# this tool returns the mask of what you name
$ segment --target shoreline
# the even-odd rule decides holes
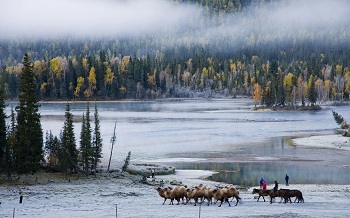
[[[279,203],[279,199],[275,199],[274,203],[270,204],[269,197],[265,197],[266,202],[261,199],[257,202],[256,195],[252,194],[252,189],[257,187],[251,187],[247,189],[239,189],[241,202],[236,206],[229,207],[226,202],[219,208],[217,204],[194,206],[193,202],[187,205],[179,204],[169,205],[169,200],[163,205],[163,199],[157,194],[156,186],[148,185],[134,180],[138,177],[133,176],[117,177],[117,173],[114,177],[104,177],[100,179],[94,179],[74,181],[70,183],[51,183],[44,185],[34,185],[22,188],[24,195],[23,204],[18,203],[19,198],[18,190],[13,191],[12,187],[0,187],[1,202],[0,207],[0,217],[11,217],[14,210],[16,217],[44,218],[49,217],[57,218],[64,217],[76,217],[93,218],[116,217],[116,209],[118,216],[130,218],[143,217],[147,218],[160,217],[189,218],[198,216],[199,212],[204,217],[277,217],[346,217],[349,212],[348,204],[350,197],[350,185],[308,184],[296,184],[290,183],[289,187],[281,183],[279,188],[299,189],[303,194],[305,203]],[[156,176],[156,179],[161,179],[172,182],[174,178],[189,186],[202,184],[214,188],[226,184],[201,179],[200,177],[208,175],[213,172],[190,170],[180,170],[174,175]],[[267,189],[272,189],[273,185],[269,183]]]
[[[350,137],[346,137],[342,136],[339,134],[332,134],[330,135],[322,135],[306,137],[292,139],[293,145],[296,146],[301,146],[313,148],[326,149],[336,149],[350,151]]]
[[[297,189],[302,191],[305,203],[278,203],[280,199],[276,199],[274,203],[270,204],[268,196],[265,203],[262,198],[258,203],[256,197],[251,190],[256,186],[239,189],[242,200],[238,205],[229,207],[226,202],[219,209],[217,204],[206,206],[206,204],[195,207],[193,203],[186,205],[169,205],[169,200],[163,205],[163,200],[156,191],[157,184],[151,185],[142,183],[139,175],[122,174],[117,170],[108,176],[104,173],[98,174],[97,178],[91,177],[87,179],[82,177],[78,180],[72,179],[70,183],[65,180],[60,180],[27,186],[21,185],[0,185],[1,202],[0,207],[0,217],[10,218],[15,210],[15,217],[45,218],[75,217],[94,218],[115,217],[117,209],[118,216],[130,218],[142,217],[149,218],[170,216],[176,218],[196,217],[200,213],[205,217],[250,217],[257,218],[262,216],[279,218],[286,217],[345,217],[349,215],[350,184],[343,185],[331,184],[294,184],[291,180],[289,186],[285,186],[281,180],[279,188]],[[165,186],[172,186],[178,183],[190,186],[195,186],[201,184],[213,188],[226,185],[226,183],[211,181],[206,178],[218,172],[202,170],[175,170],[175,174],[155,176],[156,181],[163,180]],[[322,149],[327,145],[326,149],[341,149],[334,144],[328,145],[329,140],[340,140],[344,143],[344,137],[336,135],[328,135],[324,136],[315,136],[293,139],[295,146],[313,146]],[[23,204],[19,204],[19,189],[23,189],[24,195]],[[272,189],[274,184],[268,184],[267,188]],[[320,144],[324,137],[330,139]]]

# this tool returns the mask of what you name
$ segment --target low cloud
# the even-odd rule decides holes
[[[7,0],[1,1],[0,26],[0,30],[2,37],[23,36],[50,37],[59,36],[127,36],[141,34],[155,34],[167,29],[171,32],[173,26],[181,26],[185,27],[192,24],[191,17],[198,16],[200,10],[194,6],[184,5],[176,5],[168,1],[162,0],[61,0]]]
[[[206,12],[196,5],[175,3],[174,1],[160,0],[31,0],[0,0],[1,4],[0,22],[0,38],[10,38],[17,36],[39,37],[43,38],[60,36],[91,37],[107,36],[112,37],[126,37],[144,35],[156,37],[164,44],[200,44],[204,45],[217,42],[218,40],[225,41],[233,47],[235,43],[269,41],[273,43],[279,38],[285,40],[296,41],[310,38],[315,40],[327,38],[331,40],[349,41],[350,20],[348,16],[350,9],[350,1],[342,0],[317,0],[273,1],[257,7],[253,5],[241,13],[218,15],[214,22],[207,20]]]

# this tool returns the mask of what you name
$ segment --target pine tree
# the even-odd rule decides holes
[[[277,93],[276,97],[277,105],[279,106],[283,106],[281,107],[285,106],[286,98],[286,97],[283,81],[283,74],[280,72],[278,72],[276,83],[277,82],[276,86],[277,88]]]
[[[309,79],[309,82],[310,86],[309,84],[308,95],[308,99],[311,104],[311,106],[314,106],[316,104],[317,98],[317,94],[315,86],[315,82],[313,75],[311,75]]]
[[[7,141],[4,152],[5,156],[4,170],[7,172],[7,176],[10,181],[11,179],[11,173],[13,169],[13,150],[15,142],[15,138],[16,122],[16,118],[15,113],[13,107],[11,107],[10,120],[10,126],[8,127],[7,134]]]
[[[81,161],[85,172],[85,175],[88,176],[89,172],[89,170],[92,158],[92,153],[91,133],[90,118],[89,101],[87,104],[87,110],[85,115],[83,115],[83,119],[81,131],[80,150]]]
[[[131,151],[129,151],[127,156],[125,160],[124,159],[124,164],[122,168],[122,172],[125,172],[127,169],[130,162],[131,155]]]
[[[78,152],[76,144],[74,129],[73,122],[73,115],[70,111],[70,106],[67,102],[65,116],[65,120],[61,136],[61,142],[60,159],[60,163],[62,171],[66,173],[77,173],[78,159]]]
[[[100,159],[102,156],[102,141],[100,129],[100,124],[98,111],[96,103],[95,105],[94,122],[95,126],[93,134],[93,162],[96,172],[97,166],[97,165],[100,161]]]
[[[338,125],[341,125],[343,123],[344,119],[343,117],[333,110],[332,109],[332,113],[335,121]]]
[[[0,89],[0,170],[3,171],[5,166],[5,161],[6,159],[5,152],[7,145],[7,136],[6,123],[6,119],[5,106],[6,108],[5,99],[4,88],[4,84],[3,80],[1,80]],[[4,72],[2,70],[2,76]]]
[[[278,64],[276,60],[273,60],[270,67],[269,72],[271,76],[271,81],[270,98],[270,102],[273,104],[270,106],[276,106],[277,102],[278,89],[278,81],[277,77],[278,73]]]
[[[22,72],[20,76],[19,93],[19,104],[16,108],[17,114],[17,122],[15,140],[14,154],[15,168],[19,174],[26,173],[35,172],[40,168],[40,163],[43,159],[43,133],[40,121],[39,107],[36,90],[35,77],[33,70],[33,65],[30,60],[29,56],[26,53],[24,56]]]
[[[59,164],[59,160],[60,142],[57,136],[53,136],[52,131],[48,131],[46,132],[45,143],[45,153],[48,157],[48,160],[50,168],[57,168],[57,167]]]

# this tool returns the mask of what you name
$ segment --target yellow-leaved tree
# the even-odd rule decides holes
[[[344,69],[345,73],[344,77],[345,83],[345,92],[350,93],[350,68],[348,67]]]
[[[262,98],[262,91],[260,85],[257,83],[254,84],[253,99],[254,102],[255,108],[257,104],[260,103],[260,102]]]
[[[108,93],[113,82],[115,77],[113,72],[112,71],[111,67],[107,67],[104,78],[104,82],[106,91],[106,95],[108,95]]]
[[[329,98],[329,94],[331,93],[332,87],[331,80],[328,79],[324,81],[325,88],[326,92],[326,99],[328,102]]]
[[[292,102],[292,98],[293,82],[293,75],[292,73],[288,73],[284,78],[284,86],[286,93],[286,100],[287,104],[293,103]]]
[[[50,66],[55,76],[60,79],[62,74],[62,58],[60,57],[56,57],[50,60]]]
[[[82,60],[82,64],[86,72],[87,72],[89,67],[88,60],[87,58],[83,58]]]
[[[84,96],[87,97],[87,98],[92,96],[93,95],[93,91],[96,90],[96,85],[97,83],[96,78],[95,69],[93,66],[90,70],[89,75],[87,79],[88,79],[88,90],[87,88],[84,92]]]
[[[80,76],[77,78],[77,85],[74,92],[74,96],[78,97],[80,96],[81,88],[84,83],[84,78]]]

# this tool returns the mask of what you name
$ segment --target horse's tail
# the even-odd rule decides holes
[[[297,200],[300,200],[301,203],[304,203],[304,200],[302,192],[300,190],[300,199]]]

